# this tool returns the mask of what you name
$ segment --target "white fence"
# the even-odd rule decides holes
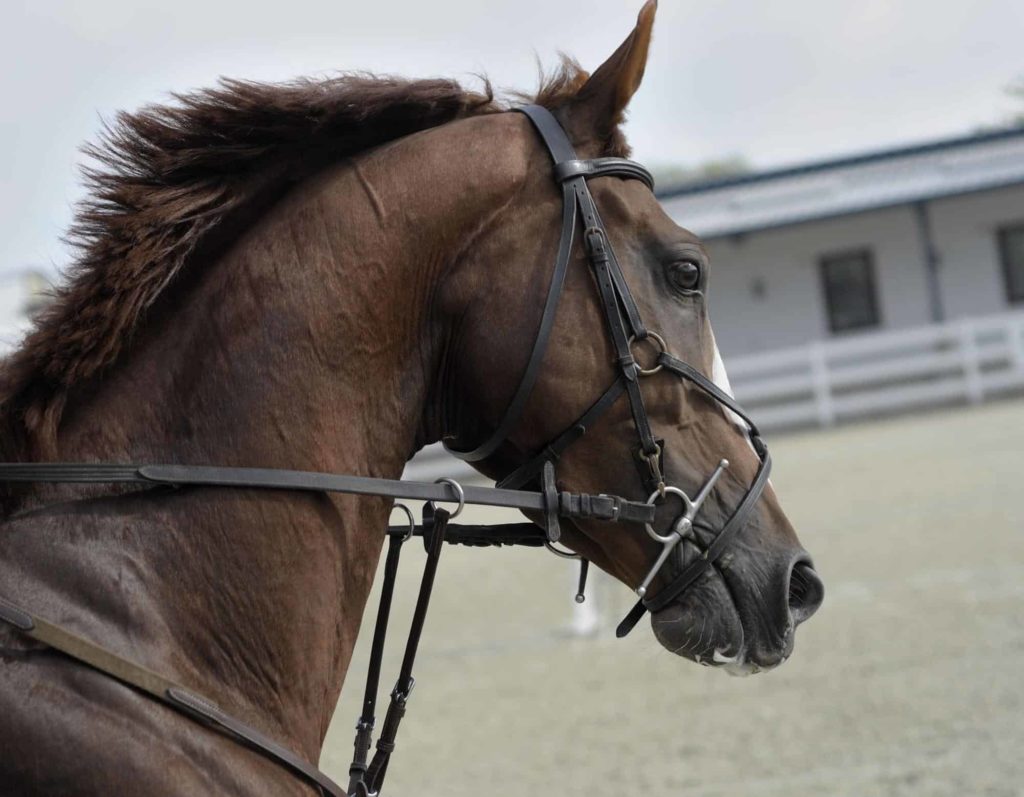
[[[988,398],[1024,390],[1024,312],[962,320],[892,332],[872,333],[732,359],[727,363],[730,380],[738,400],[764,430],[814,426],[828,426],[838,422],[896,413],[922,407],[960,403],[978,403]]]

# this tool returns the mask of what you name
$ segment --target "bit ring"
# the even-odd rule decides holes
[[[683,490],[676,487],[667,486],[662,489],[658,489],[651,493],[646,503],[652,505],[664,495],[672,494],[680,498],[684,506],[684,512],[681,518],[690,518],[694,511],[693,503]],[[672,531],[666,535],[658,534],[650,523],[645,523],[645,528],[649,536],[656,541],[665,544],[683,536],[675,530],[679,523],[679,518],[673,524]]]

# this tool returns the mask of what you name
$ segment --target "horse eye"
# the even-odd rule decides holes
[[[692,261],[680,261],[669,266],[667,274],[670,284],[675,288],[680,290],[689,291],[695,290],[699,286],[701,277],[701,270],[699,265]]]

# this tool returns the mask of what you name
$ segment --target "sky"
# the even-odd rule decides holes
[[[640,1],[590,0],[586,3],[549,0],[444,0],[353,3],[342,0],[290,0],[283,2],[56,0],[29,2],[6,0],[0,40],[0,274],[31,268],[54,270],[67,263],[70,253],[60,239],[80,193],[78,145],[95,138],[102,119],[117,111],[167,99],[170,92],[211,85],[221,75],[268,81],[358,69],[418,77],[447,76],[470,82],[485,71],[498,87],[529,88],[536,84],[537,62],[553,65],[562,50],[575,56],[590,70],[600,64],[632,29]],[[626,131],[638,159],[651,166],[688,165],[740,154],[759,169],[960,134],[1004,120],[1017,108],[1004,89],[1024,73],[1024,3],[1019,0],[945,0],[779,0],[775,2],[661,0],[645,81],[634,99]]]

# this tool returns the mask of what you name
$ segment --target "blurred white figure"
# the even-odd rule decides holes
[[[30,327],[30,318],[34,313],[43,308],[48,300],[47,294],[50,284],[41,270],[25,269],[0,275],[0,353],[6,353],[16,347]]]
[[[604,591],[602,584],[602,575],[593,565],[589,571],[585,593],[586,598],[582,604],[574,602],[569,630],[570,634],[574,636],[593,636],[602,628],[601,603],[601,597]],[[580,566],[578,562],[572,562],[568,570],[571,576],[573,595],[575,595],[579,580]]]

